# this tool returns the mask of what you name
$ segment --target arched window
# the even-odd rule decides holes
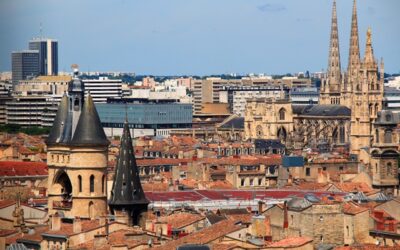
[[[386,166],[387,170],[386,168],[387,174],[388,175],[392,175],[392,163],[390,162],[388,162]]]
[[[392,130],[388,129],[389,130],[385,130],[384,139],[384,143],[392,143]]]
[[[94,192],[94,182],[95,178],[94,175],[91,175],[90,178],[90,192]]]
[[[78,175],[78,188],[79,192],[82,192],[82,179],[81,175]]]
[[[94,216],[94,205],[93,201],[90,201],[88,205],[88,213],[90,219],[91,217],[91,220]]]
[[[106,182],[105,175],[103,175],[102,178],[102,193],[105,193],[105,188]]]
[[[284,108],[281,108],[279,111],[279,119],[281,120],[285,120],[285,112],[286,112]]]

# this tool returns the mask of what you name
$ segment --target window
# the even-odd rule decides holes
[[[103,175],[102,178],[102,193],[105,193],[105,187],[106,183],[104,182],[106,182],[105,175]]]
[[[311,173],[310,168],[306,168],[306,176],[310,176]]]
[[[250,179],[250,186],[253,186],[254,185],[253,180],[254,179]]]
[[[339,168],[339,171],[343,171],[344,169],[343,165],[342,167],[341,165]]]
[[[80,174],[78,177],[78,184],[79,192],[82,192],[82,178]]]
[[[279,111],[279,120],[285,120],[285,109],[283,108],[282,107]]]
[[[94,179],[95,179],[94,175],[91,175],[90,178],[90,192],[94,192]]]
[[[258,185],[261,186],[262,184],[262,178],[258,179]]]
[[[391,176],[392,174],[392,163],[390,162],[388,162],[386,166],[387,167],[386,172],[387,170],[387,175]]]
[[[385,130],[384,138],[384,142],[387,143],[392,143],[392,130]]]
[[[246,179],[241,179],[241,186],[244,186],[245,180]]]
[[[375,131],[375,139],[376,143],[379,143],[379,131],[377,128]]]

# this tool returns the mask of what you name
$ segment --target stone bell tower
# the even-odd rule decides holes
[[[78,70],[75,69],[73,80],[69,83],[68,94],[64,95],[59,106],[58,111],[48,138],[46,142],[47,146],[47,155],[49,172],[48,185],[48,207],[50,215],[60,211],[67,217],[71,217],[78,216],[82,218],[94,218],[98,216],[103,216],[107,214],[106,180],[106,173],[108,158],[108,148],[109,142],[106,137],[93,101],[90,95],[86,97],[84,95],[84,86],[78,75]]]

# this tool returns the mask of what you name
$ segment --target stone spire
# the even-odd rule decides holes
[[[372,33],[371,28],[368,28],[366,41],[366,45],[364,58],[364,62],[365,66],[369,66],[374,67],[376,66],[372,45]]]
[[[330,46],[328,64],[328,75],[327,77],[330,85],[335,84],[340,84],[341,74],[340,55],[339,48],[339,44],[338,29],[337,20],[336,1],[334,0],[333,4],[332,13],[331,33],[330,36]]]
[[[119,155],[115,171],[113,185],[109,202],[110,209],[117,215],[121,212],[126,212],[128,213],[130,224],[139,224],[139,217],[141,213],[147,210],[147,206],[149,202],[146,198],[140,181],[138,168],[136,164],[130,131],[129,130],[128,121],[126,120],[124,124],[123,132],[121,140]]]
[[[357,69],[360,63],[360,59],[359,40],[358,30],[357,13],[356,0],[354,0],[353,5],[352,19],[351,30],[350,46],[348,47],[350,48],[349,53],[348,70],[347,71],[349,79],[352,81],[355,76],[357,72]]]

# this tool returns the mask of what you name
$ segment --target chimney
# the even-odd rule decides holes
[[[77,216],[77,218],[76,216],[73,222],[73,233],[81,233],[82,229],[82,225],[80,217]]]
[[[284,204],[284,216],[283,229],[287,229],[288,227],[288,212],[287,205],[287,201],[285,201]]]
[[[258,204],[258,214],[261,215],[263,211],[263,204],[265,204],[261,201],[259,201]]]
[[[61,218],[57,211],[55,214],[51,215],[51,230],[54,231],[59,231],[61,228]]]
[[[107,235],[105,234],[99,234],[94,236],[94,249],[98,249],[103,247],[108,243],[107,239]]]

